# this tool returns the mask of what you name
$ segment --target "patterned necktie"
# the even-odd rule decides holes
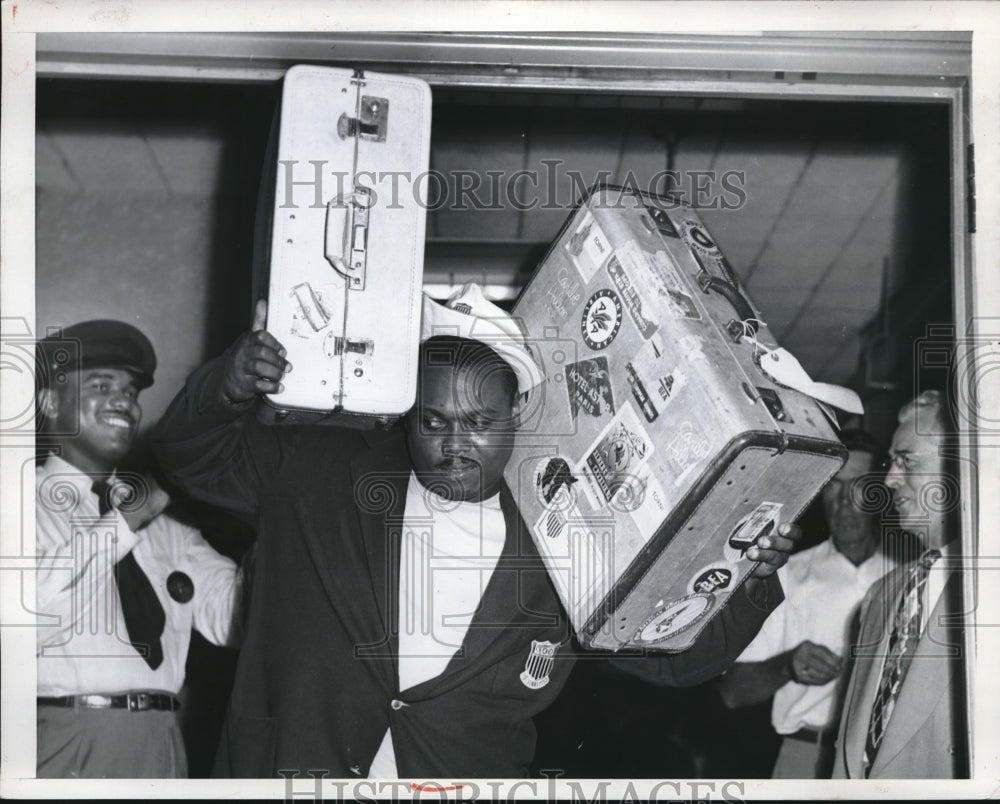
[[[153,670],[157,669],[163,661],[161,638],[165,624],[165,613],[152,585],[134,557],[133,550],[129,552],[115,564],[115,576],[124,620],[130,643]],[[110,484],[105,481],[96,481],[91,490],[97,495],[101,517],[113,509]]]
[[[878,689],[873,704],[863,758],[864,776],[868,778],[892,714],[904,679],[922,632],[923,592],[930,567],[942,555],[936,550],[929,550],[924,553],[911,569],[895,617]]]

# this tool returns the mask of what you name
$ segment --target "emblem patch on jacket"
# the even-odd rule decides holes
[[[525,664],[525,668],[519,677],[522,683],[529,689],[536,690],[544,687],[550,682],[550,674],[554,664],[554,657],[560,645],[549,641],[542,641],[532,640],[530,651]]]

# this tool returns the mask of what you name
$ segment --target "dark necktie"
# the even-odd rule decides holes
[[[163,660],[161,638],[165,623],[165,613],[148,578],[136,561],[133,552],[129,551],[115,566],[115,577],[129,641],[152,669],[158,668]],[[91,490],[98,496],[99,510],[102,517],[112,509],[111,486],[105,481],[96,481]]]
[[[867,779],[876,757],[893,711],[902,685],[922,633],[923,591],[930,567],[942,555],[936,550],[929,550],[921,556],[910,571],[896,613],[878,689],[873,704],[863,759],[864,774]]]

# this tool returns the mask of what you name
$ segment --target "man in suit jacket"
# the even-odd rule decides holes
[[[926,391],[902,409],[890,452],[891,464],[886,479],[901,526],[917,535],[927,552],[875,582],[862,604],[859,637],[853,649],[856,662],[846,696],[838,740],[834,778],[960,778],[968,776],[967,732],[965,713],[962,627],[958,620],[962,610],[959,546],[949,520],[957,507],[957,480],[949,468],[942,449],[950,432],[945,401],[937,391]]]
[[[331,777],[428,778],[524,776],[534,753],[535,732],[532,720],[561,691],[574,661],[569,622],[502,477],[516,430],[516,398],[542,379],[512,318],[483,298],[480,289],[467,287],[442,306],[426,299],[417,403],[401,427],[382,432],[327,427],[262,427],[251,408],[258,393],[276,393],[288,368],[281,345],[263,327],[267,307],[259,302],[253,326],[225,355],[194,373],[161,422],[153,442],[162,463],[190,493],[241,514],[257,528],[257,552],[247,629],[215,771],[223,776],[272,777],[281,772],[327,772]],[[753,576],[688,652],[621,662],[622,668],[666,685],[695,684],[721,673],[745,646],[783,596],[774,572],[786,559],[798,529],[786,526],[753,548],[750,557],[761,561]],[[434,337],[433,323],[460,337]]]

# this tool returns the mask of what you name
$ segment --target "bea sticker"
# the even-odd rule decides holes
[[[685,631],[697,624],[710,611],[715,597],[710,593],[696,593],[672,602],[664,607],[658,608],[644,621],[633,638],[636,643],[651,645],[658,643]]]
[[[619,331],[622,320],[622,305],[617,294],[612,289],[601,289],[592,295],[585,305],[581,323],[581,331],[584,341],[592,350],[603,350],[613,342]]]
[[[712,593],[729,588],[734,580],[735,574],[733,568],[722,565],[710,565],[699,572],[691,581],[688,588],[691,593]]]

